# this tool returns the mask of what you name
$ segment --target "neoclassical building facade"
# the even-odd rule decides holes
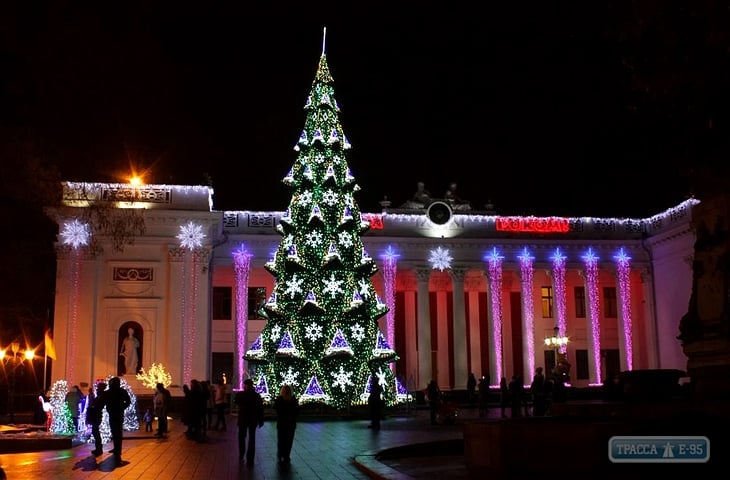
[[[687,311],[692,288],[692,259],[695,236],[690,225],[696,200],[690,200],[644,219],[537,217],[513,217],[456,208],[445,201],[436,201],[427,208],[389,209],[361,215],[370,226],[362,241],[379,268],[372,282],[390,311],[378,321],[399,359],[391,365],[403,386],[418,391],[434,378],[442,389],[464,389],[468,374],[489,375],[493,386],[502,378],[520,374],[527,384],[538,366],[550,371],[560,357],[570,365],[570,382],[578,387],[600,384],[612,374],[628,370],[663,368],[685,370],[687,361],[677,337],[681,318]],[[49,212],[59,225],[56,300],[52,326],[57,355],[52,367],[52,380],[65,379],[75,385],[122,373],[134,387],[134,372],[125,371],[122,345],[131,328],[139,343],[137,371],[160,363],[172,374],[174,391],[194,378],[214,380],[224,375],[236,389],[249,374],[244,356],[267,322],[257,313],[272,292],[274,279],[265,267],[282,238],[276,228],[284,212],[215,211],[212,188],[202,186],[65,183],[63,204]],[[101,228],[97,213],[101,207],[107,223],[136,228],[127,230]],[[567,344],[552,347],[544,341],[552,337],[567,337]]]

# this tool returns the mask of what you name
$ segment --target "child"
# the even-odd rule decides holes
[[[153,430],[153,416],[152,411],[149,407],[145,413],[143,418],[146,424],[145,427],[145,432],[152,432]]]

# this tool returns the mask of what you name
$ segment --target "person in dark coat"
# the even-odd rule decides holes
[[[436,382],[433,378],[427,386],[427,390],[426,394],[428,399],[430,414],[430,418],[431,424],[437,424],[437,419],[438,411],[441,405],[442,401],[442,397],[441,392]]]
[[[114,454],[116,464],[121,464],[124,415],[125,410],[131,403],[131,399],[127,391],[121,387],[121,382],[119,377],[112,377],[109,381],[109,387],[100,397],[102,406],[106,407],[109,418],[109,426],[114,447],[110,452]]]
[[[382,396],[383,388],[374,376],[371,380],[370,392],[368,398],[368,403],[371,423],[370,423],[369,427],[376,431],[380,430],[380,426],[382,411]]]
[[[101,397],[106,388],[106,382],[99,382],[96,386],[96,392],[90,392],[88,397],[89,405],[87,408],[87,423],[91,424],[92,435],[94,439],[95,448],[91,453],[95,456],[100,456],[103,452],[103,445],[100,430],[100,426],[102,422],[103,414],[103,407]]]
[[[506,377],[501,377],[499,389],[500,389],[500,402],[501,418],[508,418],[505,412],[506,408],[510,401],[510,394],[509,387],[507,382]]]
[[[264,421],[264,417],[263,400],[259,393],[254,389],[254,385],[251,379],[244,380],[244,390],[238,392],[234,398],[234,402],[238,407],[239,411],[238,418],[238,431],[239,461],[243,461],[245,456],[248,467],[253,467],[255,458],[256,440],[256,427],[262,428]],[[248,445],[246,445],[246,438],[248,435]]]
[[[545,381],[542,367],[537,367],[532,381],[530,387],[530,392],[533,398],[533,416],[545,416],[546,404],[544,386]]]
[[[277,418],[277,459],[280,464],[290,464],[290,455],[293,444],[297,421],[299,404],[298,399],[293,396],[291,385],[283,385],[280,391],[280,395],[276,397],[274,404],[274,408]]]
[[[486,416],[488,412],[488,405],[490,389],[490,383],[489,374],[485,375],[487,376],[482,376],[479,382],[478,387],[478,402],[479,416],[482,417]]]
[[[467,400],[469,405],[473,404],[476,392],[477,382],[476,378],[473,372],[469,373],[467,381]]]
[[[158,428],[155,437],[163,437],[168,431],[168,411],[170,407],[171,399],[171,394],[169,390],[165,388],[163,384],[158,382],[156,385],[156,391],[153,398],[154,414],[158,420]]]

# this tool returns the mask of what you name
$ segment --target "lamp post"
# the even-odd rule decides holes
[[[17,369],[25,366],[26,360],[30,365],[35,356],[34,350],[28,349],[21,351],[19,342],[16,341],[11,343],[9,352],[4,348],[0,348],[0,359],[2,361],[6,376],[10,375],[8,406],[9,420],[10,424],[15,424],[14,409],[14,401],[16,382],[16,373]]]
[[[554,329],[553,336],[545,339],[546,346],[553,347],[555,352],[555,367],[553,371],[554,388],[553,395],[553,401],[558,402],[563,402],[566,398],[565,383],[569,380],[568,373],[570,366],[565,359],[565,354],[561,354],[560,350],[566,346],[569,340],[567,336],[561,336],[557,325]]]
[[[558,359],[560,352],[561,348],[568,344],[568,336],[560,336],[559,332],[559,328],[555,325],[553,336],[545,338],[545,344],[546,346],[554,348],[555,354],[555,360],[556,366],[559,364]]]
[[[558,357],[558,353],[562,347],[568,344],[568,337],[560,335],[560,329],[556,326],[553,330],[553,336],[545,338],[545,344],[549,347],[553,347],[555,350],[555,356],[556,362]]]

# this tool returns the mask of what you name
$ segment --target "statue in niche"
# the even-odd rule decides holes
[[[128,335],[122,342],[122,347],[119,355],[124,358],[124,371],[121,375],[128,374],[133,375],[137,373],[139,362],[139,349],[141,345],[140,341],[135,336],[134,328],[130,327],[128,329]]]

